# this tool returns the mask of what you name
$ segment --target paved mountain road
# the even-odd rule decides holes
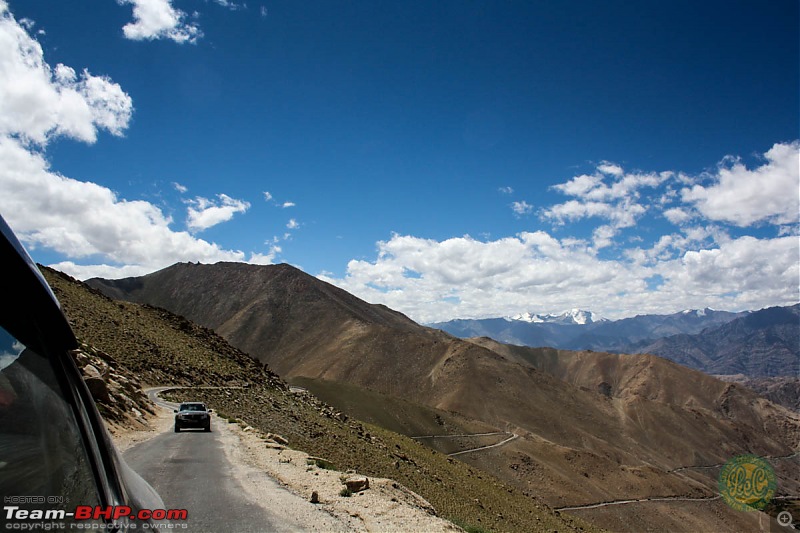
[[[207,433],[201,430],[186,430],[175,434],[171,428],[153,438],[135,445],[123,453],[124,460],[159,492],[167,509],[188,509],[188,532],[207,532],[234,531],[246,533],[300,531],[345,531],[346,526],[306,500],[289,492],[266,474],[248,465],[231,461],[230,450],[234,448],[236,436],[216,418],[212,421],[212,433]],[[156,398],[156,390],[150,394],[162,408],[172,409],[175,405]],[[258,499],[252,497],[253,485],[258,493]],[[247,491],[243,485],[251,485],[251,491]]]

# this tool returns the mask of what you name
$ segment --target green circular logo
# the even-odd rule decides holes
[[[719,490],[722,497],[728,505],[737,510],[743,511],[762,510],[773,497],[776,490],[776,477],[772,466],[763,458],[753,455],[739,455],[729,460],[723,467],[720,473],[718,483]]]

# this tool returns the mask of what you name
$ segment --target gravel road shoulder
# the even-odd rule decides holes
[[[260,506],[271,509],[285,509],[292,514],[293,521],[307,524],[304,530],[313,531],[399,532],[451,532],[464,531],[450,522],[435,516],[432,506],[420,496],[389,479],[369,478],[369,488],[348,496],[342,496],[343,479],[359,475],[320,468],[306,453],[276,444],[255,430],[214,416],[211,429],[219,434],[228,459],[233,468],[231,473],[242,487],[250,500]],[[167,431],[171,431],[173,419],[171,410],[158,405],[157,415],[148,420],[150,428],[146,430],[127,430],[117,427],[113,428],[112,436],[118,449],[123,451],[138,443]],[[274,479],[286,490],[283,494],[268,493],[263,490],[267,477]],[[313,492],[317,493],[319,504],[309,503]]]

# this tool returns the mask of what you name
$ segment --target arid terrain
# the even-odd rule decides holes
[[[147,276],[113,282],[96,280],[91,283],[111,296],[162,306],[218,332],[235,346],[258,358],[291,382],[305,386],[343,412],[413,436],[432,435],[421,420],[441,421],[443,434],[498,433],[493,443],[488,435],[474,447],[496,444],[510,436],[518,436],[501,445],[457,456],[459,460],[490,473],[555,508],[577,508],[569,511],[610,529],[625,531],[654,529],[702,531],[756,530],[768,520],[763,514],[736,512],[718,499],[713,467],[742,452],[773,458],[782,497],[797,495],[800,484],[797,455],[800,416],[741,387],[656,357],[530,349],[498,344],[487,339],[461,340],[440,331],[423,327],[384,306],[372,305],[286,265],[265,267],[223,263],[215,265],[180,264]],[[446,438],[419,440],[445,453],[470,444],[464,436],[461,443]],[[607,502],[637,500],[626,504],[607,506]]]
[[[279,434],[288,440],[288,447],[325,459],[338,471],[354,470],[370,477],[391,479],[429,502],[437,515],[471,531],[597,531],[602,530],[578,518],[555,512],[536,497],[496,477],[436,451],[405,436],[352,418],[306,394],[298,394],[262,364],[230,345],[214,332],[167,311],[149,306],[112,300],[69,277],[48,269],[43,270],[79,338],[94,352],[102,353],[116,368],[134,376],[144,385],[215,386],[192,392],[193,399],[206,400],[225,419],[241,420],[259,432]],[[438,424],[432,415],[430,424]]]

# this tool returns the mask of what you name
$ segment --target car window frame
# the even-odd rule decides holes
[[[38,345],[35,350],[47,360],[52,369],[62,397],[73,415],[95,486],[98,501],[101,506],[127,505],[132,499],[122,480],[122,474],[125,470],[72,355],[73,351],[79,349],[79,344],[52,290],[4,220],[0,216],[0,255],[4,260],[8,292],[3,298],[14,305],[13,313],[8,310],[2,313],[3,326],[11,335],[17,337],[18,332],[35,335]]]

